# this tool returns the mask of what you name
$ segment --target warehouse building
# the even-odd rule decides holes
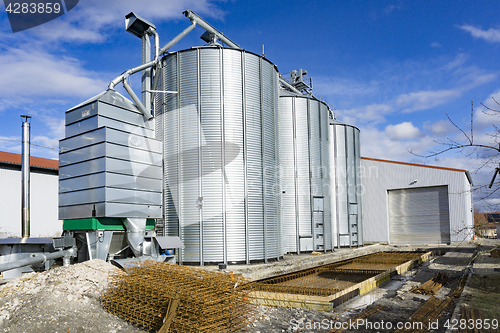
[[[58,220],[58,161],[49,159],[35,157],[31,157],[30,162],[31,175],[30,184],[31,207],[30,211],[31,221],[31,236],[36,237],[41,237],[60,236],[62,231],[62,221]],[[20,237],[21,231],[21,155],[7,152],[0,152],[0,238],[7,237]]]
[[[472,182],[469,172],[464,170],[367,158],[361,158],[363,197],[364,241],[369,242],[407,243],[420,244],[457,242],[470,240],[474,233],[472,193]]]

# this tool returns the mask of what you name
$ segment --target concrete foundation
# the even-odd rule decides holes
[[[390,280],[393,276],[404,273],[412,268],[419,263],[429,260],[432,252],[428,251],[420,255],[416,258],[398,265],[361,282],[328,296],[316,296],[260,291],[253,291],[248,294],[248,299],[250,303],[270,306],[294,308],[304,308],[312,310],[327,311],[331,311],[336,307],[345,302],[353,298],[367,293]],[[355,258],[349,255],[350,259]]]

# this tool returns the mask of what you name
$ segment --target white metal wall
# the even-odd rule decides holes
[[[361,167],[362,186],[363,196],[363,218],[364,242],[390,242],[389,231],[388,190],[448,185],[451,242],[470,240],[473,234],[472,228],[473,224],[472,199],[471,186],[465,172],[429,167],[394,163],[387,161],[378,161],[361,158]]]
[[[47,237],[60,236],[62,232],[62,221],[58,220],[58,175],[39,173],[32,170],[30,176],[30,197],[31,201],[30,218],[31,237]],[[10,236],[20,237],[21,233],[21,171],[11,167],[0,166],[0,231]]]

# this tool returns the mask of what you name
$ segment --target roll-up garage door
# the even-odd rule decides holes
[[[449,211],[448,186],[439,186],[437,187],[430,187],[406,189],[388,190],[389,210],[390,243],[450,243],[450,230]]]

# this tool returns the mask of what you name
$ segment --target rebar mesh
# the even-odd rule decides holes
[[[351,259],[324,265],[300,271],[258,281],[249,284],[247,288],[251,290],[313,296],[327,296],[332,295],[399,265],[409,261],[414,260],[421,256],[423,252],[411,252],[383,252],[371,254]]]
[[[446,273],[440,272],[438,272],[434,277],[434,278],[423,283],[419,286],[417,287],[413,287],[411,291],[414,293],[420,294],[431,295],[435,295],[438,290],[449,280],[449,278]]]
[[[108,311],[127,320],[149,329],[157,330],[161,328],[165,319],[169,305],[178,294],[178,304],[175,317],[170,324],[169,332],[233,332],[247,325],[252,319],[256,312],[255,307],[244,302],[247,292],[240,288],[246,282],[227,273],[215,272],[192,267],[175,265],[153,261],[141,261],[125,266],[125,272],[118,272],[110,275],[108,286],[102,293],[101,302]]]

